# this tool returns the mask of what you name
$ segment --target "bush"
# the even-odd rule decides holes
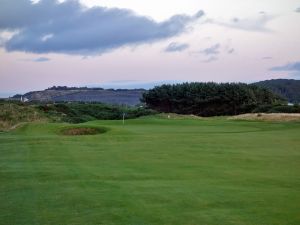
[[[274,107],[270,110],[268,111],[271,113],[300,113],[300,107],[294,106],[278,106]]]
[[[51,116],[60,117],[62,121],[73,123],[80,123],[89,121],[94,120],[118,120],[122,119],[124,113],[126,114],[126,118],[129,119],[136,118],[142,116],[151,115],[157,113],[154,111],[149,109],[138,107],[129,107],[114,105],[110,105],[95,103],[61,103],[57,104],[50,104],[40,105],[39,108],[41,110],[51,117]]]
[[[260,106],[253,110],[253,113],[300,113],[300,106],[298,105],[291,106],[285,105],[262,105],[264,106]]]

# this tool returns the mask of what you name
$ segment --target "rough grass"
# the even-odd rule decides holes
[[[244,114],[231,117],[228,119],[239,120],[249,120],[268,121],[300,121],[300,114],[296,113],[253,113],[249,114]]]
[[[31,123],[10,132],[0,134],[0,225],[36,225],[40,224],[47,225],[94,225],[205,225],[300,225],[300,147],[300,122],[275,122],[235,121],[223,119],[165,119],[153,117],[126,121],[124,126],[121,121],[94,121],[80,126],[89,127],[108,127],[109,131],[100,135],[65,136],[58,133],[67,124]]]
[[[151,116],[154,118],[169,119],[177,119],[175,120],[184,119],[182,120],[187,119],[202,119],[205,117],[202,117],[194,115],[187,115],[172,113],[161,113],[159,114]],[[147,118],[149,118],[149,116],[144,117]]]
[[[44,121],[44,122],[48,120],[45,115],[38,110],[35,106],[18,103],[0,102],[0,131],[5,131],[16,128],[18,124],[26,122],[40,121],[40,122]]]

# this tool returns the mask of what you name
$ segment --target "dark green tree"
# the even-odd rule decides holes
[[[170,112],[182,114],[192,114],[202,116],[232,115],[250,112],[260,105],[271,105],[283,103],[283,99],[267,89],[253,85],[249,85],[241,83],[220,83],[220,84],[211,82],[207,83],[198,83],[194,82],[192,83],[186,83],[171,85],[164,85],[155,87],[144,94],[142,100],[147,106],[158,111],[168,113]]]

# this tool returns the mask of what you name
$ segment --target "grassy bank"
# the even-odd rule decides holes
[[[23,103],[16,101],[8,101],[0,100],[0,131],[6,131],[14,128],[22,123],[29,122],[47,121],[54,122],[82,123],[84,122],[96,120],[120,120],[123,118],[123,114],[126,119],[131,119],[149,115],[153,115],[158,112],[142,107],[132,107],[116,105],[110,105],[98,103],[45,103],[35,102]]]
[[[47,116],[36,107],[37,106],[25,104],[18,102],[14,102],[0,101],[0,131],[6,131],[10,129],[12,129],[19,125],[20,123],[38,121],[46,121],[48,120]]]

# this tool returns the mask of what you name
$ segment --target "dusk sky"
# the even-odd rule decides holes
[[[294,0],[194,0],[152,1],[130,0],[69,0],[65,1],[45,0],[36,1],[24,0],[0,0],[0,97],[35,90],[41,90],[51,86],[89,86],[126,88],[139,87],[149,87],[155,83],[167,83],[188,81],[251,82],[262,80],[281,78],[300,79],[300,0]]]

